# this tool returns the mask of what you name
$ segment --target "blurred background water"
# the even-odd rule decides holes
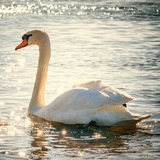
[[[160,1],[148,0],[114,0],[110,1],[88,0],[25,0],[0,0],[0,159],[88,159],[160,159]],[[37,67],[38,51],[38,47],[27,47],[16,52],[13,50],[21,41],[22,35],[31,29],[37,28],[43,29],[50,35],[52,47],[52,57],[50,63],[46,91],[46,102],[49,103],[58,95],[75,84],[89,80],[100,79],[105,83],[113,86],[126,92],[136,98],[128,104],[129,110],[141,114],[153,114],[153,117],[142,122],[134,129],[122,128],[67,126],[35,119],[27,116],[28,105],[30,100]]]

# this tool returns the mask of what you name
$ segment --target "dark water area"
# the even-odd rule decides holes
[[[26,0],[9,1],[0,0],[0,106],[0,159],[88,159],[134,159],[138,160],[145,159],[160,159],[160,51],[160,1],[156,1],[142,0],[138,1],[128,0],[99,1],[95,0],[80,1],[48,0]],[[72,126],[50,122],[27,115],[28,107],[30,100],[34,83],[37,67],[38,51],[37,47],[29,47],[17,52],[14,51],[15,47],[21,42],[22,35],[28,31],[35,28],[43,29],[50,35],[52,48],[52,55],[50,63],[46,89],[46,102],[49,103],[58,95],[71,87],[75,84],[95,79],[101,79],[103,83],[107,84],[126,92],[135,98],[127,104],[129,110],[135,113],[143,115],[152,114],[152,117],[141,122],[135,127],[99,127],[83,125],[78,125]]]

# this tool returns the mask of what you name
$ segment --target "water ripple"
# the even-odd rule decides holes
[[[160,53],[159,49],[160,35],[160,4],[158,0],[151,3],[145,0],[131,0],[123,1],[114,0],[110,1],[100,0],[41,0],[6,0],[8,1],[0,0],[0,85],[0,155],[1,159],[88,159],[147,159],[159,159],[159,149],[160,143],[159,139],[160,129],[160,103],[159,99],[160,95]],[[52,55],[50,63],[46,91],[46,102],[49,103],[60,93],[78,83],[89,80],[100,79],[105,83],[120,89],[132,95],[136,99],[128,104],[128,109],[140,115],[147,114],[153,114],[153,117],[142,122],[134,128],[110,127],[78,126],[71,126],[48,122],[40,119],[36,120],[26,114],[31,95],[37,67],[38,52],[36,47],[25,48],[16,53],[14,50],[15,46],[21,41],[21,36],[27,31],[34,28],[39,28],[47,31],[50,35],[52,46]]]
[[[51,14],[55,16],[60,15],[64,15],[73,17],[74,16],[84,16],[90,18],[107,18],[114,19],[112,18],[119,19],[126,19],[128,16],[136,18],[141,18],[145,19],[155,18],[155,20],[157,16],[160,16],[160,8],[159,3],[152,3],[145,5],[145,3],[133,3],[127,4],[123,6],[119,5],[114,6],[110,6],[103,4],[95,5],[91,3],[90,3],[86,5],[81,5],[75,2],[71,3],[65,1],[63,2],[54,2],[50,1],[44,2],[39,1],[31,2],[32,1],[27,2],[23,2],[22,4],[21,0],[18,4],[18,2],[11,2],[6,5],[5,4],[1,4],[0,9],[0,14],[1,18],[3,18],[7,16],[14,16],[24,14],[39,14],[37,15],[46,14]],[[123,14],[123,17],[118,15]],[[138,5],[141,7],[137,8],[137,6]]]

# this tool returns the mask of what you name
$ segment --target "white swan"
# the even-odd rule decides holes
[[[88,124],[94,121],[98,125],[103,126],[107,126],[122,125],[124,124],[119,122],[121,122],[130,120],[136,123],[142,120],[150,117],[152,115],[139,116],[141,115],[136,115],[128,111],[128,109],[122,105],[127,103],[128,101],[132,100],[132,97],[125,93],[106,85],[102,84],[101,81],[93,81],[85,83],[75,85],[71,90],[65,92],[59,96],[49,105],[45,106],[45,101],[44,96],[45,86],[47,78],[48,65],[49,63],[51,50],[50,41],[48,34],[44,31],[40,30],[32,30],[24,34],[22,38],[23,40],[21,44],[17,46],[15,50],[19,49],[28,45],[39,45],[39,57],[38,68],[34,87],[31,100],[29,106],[28,112],[33,115],[43,118],[49,121],[59,122],[66,124]]]

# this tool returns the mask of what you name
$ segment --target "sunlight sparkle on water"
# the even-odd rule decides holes
[[[19,154],[19,156],[24,157],[26,156],[26,153],[24,151],[20,151]]]
[[[43,135],[43,130],[38,130],[37,136],[39,136]]]
[[[81,157],[82,156],[84,155],[84,151],[78,151],[78,153]]]
[[[6,130],[7,128],[7,132],[8,136],[14,136],[15,134],[22,135],[22,133],[25,133],[22,131],[17,129],[16,127],[12,126],[7,126]]]
[[[0,104],[0,106],[4,106],[4,103],[1,99]]]
[[[15,135],[15,131],[8,131],[8,136],[14,136]]]
[[[13,116],[15,115],[15,111],[12,111],[10,115]]]
[[[62,132],[62,136],[63,134],[64,136],[68,133],[67,132],[66,130],[62,130],[61,134]]]
[[[20,116],[16,116],[15,119],[17,121],[21,121],[21,117]]]
[[[32,122],[28,119],[26,119],[25,124],[26,128],[28,128],[32,126]]]
[[[10,152],[6,151],[5,154],[8,154]]]
[[[98,133],[97,132],[94,136],[93,134],[93,138],[96,138],[97,139],[101,137],[102,136]]]

